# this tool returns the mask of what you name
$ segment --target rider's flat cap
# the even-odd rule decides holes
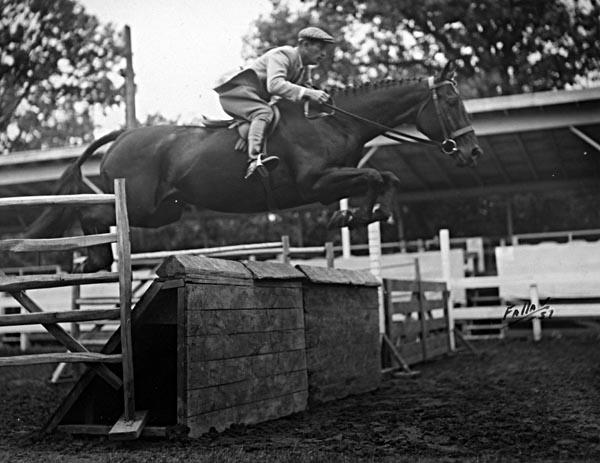
[[[334,38],[329,34],[317,27],[312,26],[300,30],[298,35],[298,39],[303,40],[309,40],[320,41],[330,43],[334,43]]]

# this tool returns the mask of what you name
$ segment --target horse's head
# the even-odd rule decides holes
[[[474,166],[477,159],[483,152],[478,143],[477,138],[471,125],[471,121],[457,88],[455,80],[455,65],[450,61],[438,77],[429,77],[429,96],[418,110],[416,123],[418,130],[430,138],[441,142],[442,151],[456,160],[459,166]]]

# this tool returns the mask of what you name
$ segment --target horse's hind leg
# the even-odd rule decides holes
[[[107,205],[94,206],[84,208],[79,212],[79,217],[82,230],[85,235],[108,233],[111,225],[114,225],[114,207]],[[109,270],[114,259],[110,244],[103,244],[101,245],[91,246],[87,248],[87,257],[81,268],[81,272],[85,273],[103,270]]]

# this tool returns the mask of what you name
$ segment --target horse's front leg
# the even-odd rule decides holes
[[[384,183],[384,187],[381,194],[373,208],[372,221],[387,221],[392,214],[394,197],[394,193],[400,188],[400,181],[394,173],[387,171],[381,172]]]
[[[327,204],[346,197],[364,195],[364,199],[359,209],[353,212],[345,211],[340,211],[331,218],[329,227],[353,227],[373,222],[373,208],[378,197],[384,191],[386,182],[379,171],[369,168],[357,168],[345,167],[343,168],[334,168],[325,170],[319,177],[306,188],[307,196],[314,198],[323,203]]]

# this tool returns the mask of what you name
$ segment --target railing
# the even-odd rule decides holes
[[[10,315],[0,315],[0,326],[10,326],[28,324],[40,324],[70,351],[47,354],[31,354],[0,358],[0,366],[64,362],[84,362],[114,388],[123,388],[124,412],[121,420],[115,425],[113,437],[130,438],[139,436],[145,421],[145,413],[135,411],[131,329],[131,306],[132,278],[129,223],[127,213],[124,179],[116,179],[114,185],[115,194],[89,194],[0,198],[0,208],[35,206],[63,206],[67,207],[115,204],[116,232],[82,236],[41,239],[16,238],[0,241],[0,250],[15,252],[70,251],[90,246],[115,243],[118,256],[118,271],[74,274],[46,274],[9,276],[0,271],[0,291],[7,292],[30,313]],[[27,289],[72,286],[107,282],[119,282],[119,309],[76,310],[60,312],[46,312],[26,294]],[[76,339],[57,323],[120,319],[121,354],[108,355],[89,351]],[[106,363],[122,363],[122,379],[107,367]]]

